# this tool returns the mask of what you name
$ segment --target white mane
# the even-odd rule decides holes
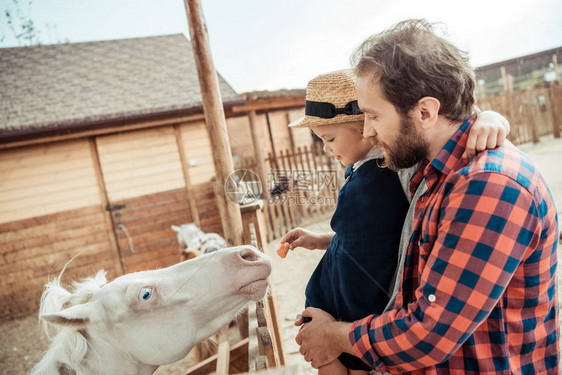
[[[35,374],[65,374],[65,368],[76,369],[78,374],[87,373],[89,369],[84,367],[84,359],[89,353],[90,347],[87,336],[83,330],[77,330],[75,327],[55,324],[42,319],[40,321],[44,332],[51,342],[49,349],[44,357],[31,372]],[[89,302],[93,296],[103,285],[107,284],[106,270],[99,270],[95,276],[86,278],[79,282],[73,281],[71,291],[61,285],[61,279],[68,262],[59,275],[47,283],[41,301],[39,315],[57,312],[69,307]]]

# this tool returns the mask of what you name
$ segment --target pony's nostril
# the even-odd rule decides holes
[[[244,248],[240,253],[241,258],[245,260],[245,261],[252,262],[258,261],[260,258],[259,254],[258,254],[253,250],[248,248]]]

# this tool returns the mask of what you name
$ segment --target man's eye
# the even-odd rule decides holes
[[[332,139],[327,139],[326,142],[331,142],[336,138],[330,138]]]
[[[368,116],[369,120],[375,120],[377,117],[378,116]]]

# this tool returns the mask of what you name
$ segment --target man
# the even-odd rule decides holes
[[[559,325],[556,274],[559,231],[554,203],[545,181],[530,159],[508,142],[497,149],[480,152],[471,162],[462,158],[472,120],[475,81],[473,72],[463,54],[450,43],[434,34],[432,25],[424,21],[408,20],[366,40],[355,53],[359,105],[365,114],[364,134],[382,147],[388,166],[395,170],[422,163],[409,184],[412,194],[422,183],[427,190],[416,202],[413,227],[394,306],[381,315],[371,315],[357,322],[338,322],[321,310],[309,307],[295,324],[302,326],[296,340],[305,359],[318,368],[330,362],[343,352],[357,355],[379,372],[443,374],[456,373],[559,374]]]

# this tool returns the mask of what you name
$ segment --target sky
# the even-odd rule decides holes
[[[349,67],[349,57],[355,48],[368,36],[381,31],[404,19],[411,18],[424,18],[432,22],[441,22],[447,32],[446,37],[459,47],[469,53],[472,65],[476,67],[548,49],[562,46],[562,0],[474,0],[470,1],[440,0],[417,1],[413,0],[350,0],[201,0],[216,69],[237,92],[291,88],[304,88],[309,80],[318,74]],[[31,0],[16,0],[22,16],[32,19],[43,44],[131,38],[182,33],[190,38],[183,0]],[[0,47],[18,47],[18,41],[7,24],[5,9],[16,15],[14,0],[0,0]]]

